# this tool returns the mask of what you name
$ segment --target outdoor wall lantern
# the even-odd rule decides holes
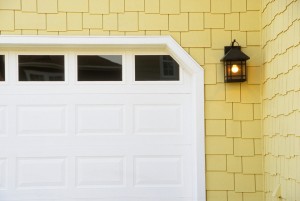
[[[233,40],[231,44],[231,46],[225,46],[224,49],[225,56],[219,61],[224,61],[224,82],[228,83],[233,82],[242,82],[246,81],[247,77],[247,70],[246,61],[251,58],[245,54],[241,51],[241,46],[234,46],[235,42],[239,45],[236,41],[237,40]]]

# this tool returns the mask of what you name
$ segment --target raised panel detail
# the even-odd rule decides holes
[[[124,178],[125,174],[124,165],[124,161],[123,157],[78,157],[77,160],[77,186],[85,188],[86,187],[91,187],[93,188],[109,186],[119,186],[124,184]]]
[[[180,134],[181,126],[181,109],[179,105],[170,105],[172,106],[166,105],[136,105],[134,108],[134,125],[136,134],[154,134],[169,135],[173,135]]]
[[[18,158],[17,161],[17,187],[22,188],[30,188],[34,189],[47,188],[60,188],[66,186],[66,162],[65,158]]]
[[[7,163],[6,159],[1,159],[0,157],[0,189],[5,189],[6,187],[7,171]]]
[[[78,106],[77,111],[77,130],[78,134],[91,134],[95,135],[118,134],[123,134],[123,107],[119,105],[91,105],[89,106]]]
[[[139,157],[135,158],[135,186],[171,186],[178,185],[182,184],[182,161],[180,157]]]
[[[18,121],[18,134],[23,135],[62,135],[66,134],[66,111],[65,106],[19,106],[17,111]]]
[[[6,107],[2,106],[0,106],[0,136],[2,135],[6,135],[6,122],[7,120],[6,117],[7,119],[6,114],[7,114],[6,111]]]

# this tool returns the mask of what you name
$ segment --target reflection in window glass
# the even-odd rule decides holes
[[[62,55],[19,55],[19,81],[64,81],[64,56]]]
[[[78,81],[122,81],[122,56],[120,55],[82,55],[78,56]]]
[[[0,55],[0,81],[5,81],[5,56],[4,55]]]
[[[167,55],[136,55],[135,58],[135,80],[138,81],[178,81],[179,79],[179,65],[171,56]]]

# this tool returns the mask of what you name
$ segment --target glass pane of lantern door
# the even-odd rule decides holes
[[[230,82],[237,82],[244,81],[246,80],[246,76],[245,63],[244,61],[228,61],[226,62],[225,75],[225,81]]]

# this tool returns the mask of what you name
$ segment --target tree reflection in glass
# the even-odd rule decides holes
[[[64,56],[62,55],[19,55],[19,81],[63,81],[65,80],[64,71]]]

